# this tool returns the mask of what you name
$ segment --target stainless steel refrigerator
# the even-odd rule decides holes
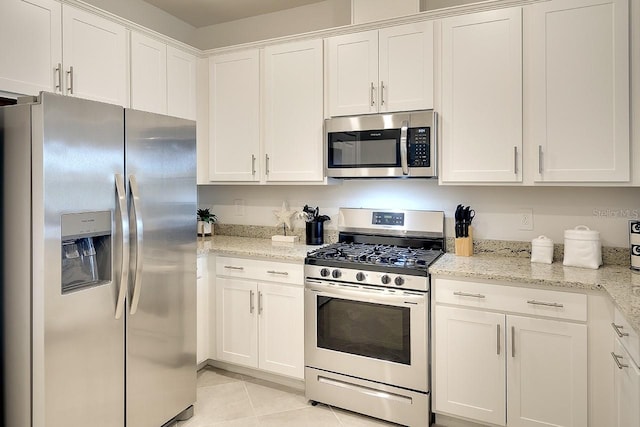
[[[196,279],[196,181],[195,122],[49,93],[42,93],[31,102],[0,108],[0,142],[2,146],[3,262],[2,266],[4,425],[18,427],[159,427],[173,419],[190,417],[196,397],[195,287]]]

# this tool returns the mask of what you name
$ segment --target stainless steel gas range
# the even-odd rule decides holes
[[[442,254],[444,247],[444,213],[439,211],[352,209],[342,208],[338,214],[339,242],[310,252],[305,260],[305,365],[306,397],[313,402],[321,402],[413,427],[430,425],[430,314],[429,293],[430,289],[429,266]]]

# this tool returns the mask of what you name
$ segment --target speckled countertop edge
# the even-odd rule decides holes
[[[525,285],[543,287],[558,287],[579,290],[603,290],[609,295],[615,305],[630,323],[636,332],[640,334],[640,274],[631,270],[627,267],[606,265],[596,269],[591,269],[563,266],[561,262],[555,262],[551,264],[532,263],[527,258],[503,257],[492,255],[475,255],[471,257],[462,257],[447,253],[438,259],[435,264],[430,267],[430,273],[435,276],[444,276],[475,279],[490,280],[510,285]]]
[[[272,259],[303,262],[308,252],[318,248],[321,246],[313,246],[298,242],[294,243],[290,243],[274,242],[270,239],[245,237],[231,236],[217,236],[198,238],[197,250],[199,255],[211,253]]]

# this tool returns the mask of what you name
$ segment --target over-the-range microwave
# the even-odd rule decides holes
[[[392,178],[396,177],[413,178],[431,178],[437,176],[436,172],[437,159],[436,154],[437,114],[432,110],[410,112],[329,118],[325,120],[326,142],[326,162],[325,173],[327,177],[342,178]]]

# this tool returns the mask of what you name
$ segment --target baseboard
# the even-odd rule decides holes
[[[285,386],[298,390],[304,391],[305,387],[304,380],[297,379],[271,373],[255,369],[216,360],[209,359],[206,361],[199,365],[198,364],[198,369],[208,366],[225,370],[243,375],[249,376],[263,380],[268,381]]]

